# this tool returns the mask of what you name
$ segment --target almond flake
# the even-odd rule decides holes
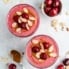
[[[12,27],[15,28],[17,27],[17,23],[15,21],[13,24],[12,22]]]
[[[23,8],[23,11],[26,13],[28,13],[28,9],[27,8]]]
[[[52,27],[56,27],[57,25],[57,20],[52,20],[51,25]]]
[[[31,16],[28,18],[31,20],[35,20],[35,17]]]
[[[18,23],[22,23],[21,16],[18,20]]]
[[[41,54],[39,51],[37,54],[36,52],[36,57],[39,58],[40,58],[40,54]]]
[[[16,32],[21,33],[21,28],[17,28],[16,31]]]
[[[28,25],[31,26],[33,25],[32,21],[28,20]]]
[[[31,29],[30,28],[28,24],[26,24],[26,25],[27,30]]]
[[[64,67],[66,68],[64,69],[69,69],[69,65]]]
[[[57,54],[52,52],[52,53],[49,54],[50,57],[56,57],[57,55]]]
[[[53,52],[54,48],[53,46],[50,46],[49,50],[47,51],[52,52]]]
[[[33,44],[38,44],[39,42],[40,41],[35,39],[33,40],[32,41]]]
[[[17,15],[21,15],[22,13],[18,11],[16,13]]]

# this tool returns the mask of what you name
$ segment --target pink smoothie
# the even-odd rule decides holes
[[[29,62],[29,63],[38,68],[45,68],[49,67],[55,63],[59,55],[58,47],[56,42],[55,41],[55,40],[50,37],[46,35],[40,35],[36,36],[29,41],[26,48],[26,56]],[[32,57],[32,52],[31,48],[32,44],[31,41],[34,39],[38,40],[43,39],[45,41],[50,42],[54,47],[54,52],[58,55],[55,57],[51,57],[47,59],[42,62],[38,61],[38,59],[36,59],[33,55]]]
[[[7,17],[8,28],[12,34],[17,35],[15,36],[23,37],[28,36],[34,33],[37,28],[38,28],[39,22],[39,16],[35,8],[27,4],[21,4],[17,5],[10,9],[10,10]],[[23,32],[19,33],[15,32],[16,31],[12,28],[13,18],[13,17],[17,11],[22,11],[24,9],[22,8],[27,8],[34,16],[36,20],[35,20],[34,24],[30,30]]]

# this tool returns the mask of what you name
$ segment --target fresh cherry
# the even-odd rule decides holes
[[[9,67],[9,69],[16,69],[16,65],[14,64],[10,64]]]
[[[19,24],[18,22],[18,26],[23,29],[27,30],[26,27],[26,23],[21,23]]]
[[[27,13],[23,13],[22,16],[24,18],[29,19],[29,15]]]
[[[53,5],[53,7],[59,7],[61,4],[60,0],[54,0]]]
[[[19,15],[15,15],[14,17],[13,15],[13,20],[16,22],[18,22],[18,20],[20,16]]]
[[[64,67],[61,63],[60,65],[58,65],[57,69],[64,69]]]
[[[44,11],[47,15],[51,9],[51,7],[44,7]]]
[[[50,47],[50,43],[46,42],[43,43],[44,49],[48,49]]]
[[[67,58],[63,60],[63,64],[66,66],[69,65],[69,58]]]
[[[41,53],[40,55],[40,59],[46,60],[47,58],[47,57],[46,53]]]
[[[44,2],[46,6],[51,6],[53,2],[53,0],[45,0],[45,2]]]
[[[58,8],[54,8],[51,10],[50,11],[48,15],[51,16],[56,16],[58,13],[59,8],[58,10]]]
[[[35,46],[33,47],[32,48],[32,52],[36,53],[40,51],[40,47],[36,46]]]

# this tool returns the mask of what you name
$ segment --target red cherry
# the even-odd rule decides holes
[[[61,63],[57,68],[58,69],[64,69],[64,67]]]
[[[67,66],[68,64],[69,66],[69,58],[67,58],[63,60],[63,64]]]
[[[47,15],[51,9],[51,7],[44,7],[44,11]]]
[[[47,57],[46,53],[41,53],[40,55],[40,59],[46,60],[47,58]]]
[[[22,16],[24,18],[29,19],[29,15],[27,13],[23,13]]]
[[[23,29],[27,30],[26,27],[26,23],[21,23],[19,24],[18,22],[18,26]]]
[[[49,16],[54,16],[58,14],[58,8],[54,8],[52,9],[51,9],[50,13],[49,11]]]
[[[59,7],[61,5],[60,0],[54,0],[53,5],[53,7]]]
[[[40,51],[40,47],[36,46],[35,46],[33,47],[32,48],[32,52],[36,53]]]
[[[50,46],[51,45],[47,42],[45,42],[43,43],[44,49],[48,49]]]
[[[15,15],[14,17],[13,15],[13,20],[16,22],[18,22],[18,20],[20,16],[19,15]]]
[[[53,0],[45,0],[45,2],[44,2],[46,6],[51,6],[53,2]]]
[[[9,69],[16,69],[16,65],[14,64],[10,64],[9,67]]]

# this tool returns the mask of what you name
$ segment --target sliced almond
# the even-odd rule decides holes
[[[41,54],[39,51],[38,54],[37,52],[35,56],[38,58],[40,58],[40,54]]]
[[[16,31],[16,32],[21,33],[21,28],[17,28]]]
[[[19,11],[17,11],[16,13],[17,15],[21,15],[23,14]]]
[[[66,68],[64,69],[69,69],[69,65],[64,67]]]
[[[23,8],[23,10],[26,14],[27,13],[29,12],[27,8]]]
[[[28,18],[31,20],[35,20],[35,17],[31,16]]]
[[[31,26],[33,25],[32,21],[28,20],[28,25]]]
[[[17,23],[15,21],[13,24],[12,22],[12,27],[15,28],[17,27]]]
[[[33,40],[32,41],[33,44],[38,44],[39,42],[40,41],[35,39]]]
[[[26,24],[26,25],[27,30],[31,29],[30,28],[28,24]]]
[[[49,50],[47,51],[52,52],[53,52],[54,48],[53,46],[54,45],[50,46]]]
[[[20,17],[22,18],[20,18],[22,22],[27,22],[27,19]]]
[[[22,23],[21,16],[18,20],[18,23]]]
[[[57,54],[52,52],[52,53],[49,54],[50,57],[57,57]]]

